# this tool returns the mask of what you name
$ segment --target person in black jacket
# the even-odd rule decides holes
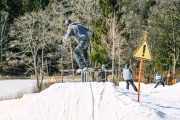
[[[99,81],[99,82],[103,82],[108,81],[107,78],[109,74],[110,76],[110,72],[107,72],[106,69],[105,65],[103,63],[101,70],[98,75]]]

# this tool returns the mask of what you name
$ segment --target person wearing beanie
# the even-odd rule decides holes
[[[60,44],[63,44],[65,46],[67,41],[71,38],[73,37],[77,43],[77,45],[74,51],[74,56],[77,63],[79,67],[79,70],[78,68],[77,73],[79,73],[84,69],[86,69],[91,68],[90,59],[89,61],[88,53],[88,49],[90,42],[90,36],[93,36],[94,34],[91,30],[85,27],[80,24],[73,23],[70,19],[69,19],[65,21],[64,24],[67,29],[67,33],[64,38],[64,39],[60,41]]]

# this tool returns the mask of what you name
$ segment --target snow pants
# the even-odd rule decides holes
[[[88,55],[88,51],[89,43],[90,43],[88,39],[83,39],[85,40],[81,40],[81,42],[79,42],[74,51],[74,56],[77,63],[80,69],[82,69],[86,67],[91,67],[90,61]]]
[[[126,82],[126,89],[129,89],[129,82],[131,84],[135,92],[136,91],[137,93],[137,89],[133,81],[134,80],[125,80]]]
[[[164,88],[164,82],[162,81],[158,81],[155,86],[154,88],[156,88],[159,84],[160,82],[163,86]]]

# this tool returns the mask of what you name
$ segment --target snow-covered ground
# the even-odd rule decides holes
[[[126,90],[125,87],[126,86],[125,82],[120,82],[119,87],[114,86],[114,84],[110,82],[103,83],[99,82],[89,82],[85,83],[75,82],[76,83],[70,82],[72,83],[58,83],[53,85],[49,88],[37,94],[32,94],[26,95],[20,99],[12,100],[0,101],[0,120],[162,120],[180,120],[180,83],[172,86],[167,86],[163,87],[160,85],[154,89],[155,84],[145,84],[141,83],[141,91],[140,102],[137,102],[137,93],[133,91],[132,87],[130,87],[130,90]],[[9,86],[5,85],[4,89]]]
[[[0,98],[14,98],[17,94],[22,92],[25,93],[31,93],[32,89],[34,89],[35,85],[36,85],[36,81],[34,80],[0,80]]]

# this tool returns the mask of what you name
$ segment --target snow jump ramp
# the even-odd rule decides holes
[[[84,83],[58,83],[51,86],[51,87],[32,97],[27,101],[21,99],[22,102],[17,105],[12,106],[12,108],[7,110],[5,113],[0,115],[0,120],[152,120],[161,119],[152,109],[144,107],[136,101],[133,100],[121,92],[121,90],[116,88],[113,83],[107,82],[101,83],[103,82],[88,82]]]

